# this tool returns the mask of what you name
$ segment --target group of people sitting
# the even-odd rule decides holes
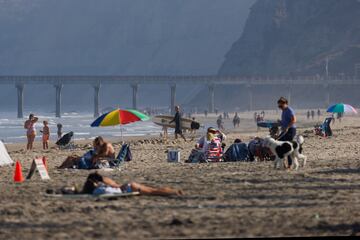
[[[101,175],[98,172],[90,173],[81,191],[74,186],[69,187],[65,187],[56,192],[55,193],[66,194],[90,194],[94,195],[130,193],[137,192],[144,195],[154,195],[163,196],[176,195],[178,196],[183,195],[183,191],[166,187],[153,187],[134,182],[119,184],[107,177]],[[128,148],[125,152],[124,144],[117,157],[113,146],[111,143],[107,142],[101,137],[96,137],[93,142],[93,149],[84,154],[82,157],[78,156],[70,156],[58,167],[61,169],[69,168],[84,169],[96,169],[101,168],[100,166],[104,164],[108,166],[116,164],[116,161],[123,161],[121,160],[129,161],[129,155],[130,151]],[[50,189],[49,193],[54,193],[54,192]]]
[[[263,139],[259,138],[255,138],[247,144],[243,142],[239,139],[236,139],[232,145],[225,151],[226,146],[224,142],[226,135],[219,130],[218,130],[211,127],[207,129],[206,137],[205,135],[199,139],[186,162],[188,163],[209,162],[224,162],[247,161],[254,161],[258,159],[262,161],[267,160],[273,160],[272,152],[267,148],[263,146]]]

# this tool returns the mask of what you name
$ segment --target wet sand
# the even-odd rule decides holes
[[[145,140],[133,139],[127,141],[132,142],[133,161],[122,165],[121,170],[99,172],[121,183],[132,181],[158,186],[168,186],[184,189],[185,195],[181,197],[166,197],[138,196],[115,200],[76,200],[47,198],[43,194],[47,188],[58,188],[75,183],[81,185],[90,171],[84,170],[57,170],[56,167],[68,156],[74,153],[81,155],[89,146],[84,142],[76,143],[81,147],[73,151],[52,149],[48,151],[37,149],[30,153],[26,153],[19,144],[8,146],[12,158],[22,163],[25,176],[32,160],[36,156],[47,156],[51,181],[41,181],[37,175],[31,180],[18,185],[12,182],[13,167],[1,167],[0,188],[1,192],[0,205],[0,238],[8,239],[51,238],[61,239],[66,238],[92,239],[97,238],[127,238],[131,239],[148,238],[263,237],[351,235],[360,233],[360,172],[359,167],[360,153],[360,118],[346,117],[341,124],[335,123],[334,137],[325,139],[308,132],[313,124],[301,117],[301,131],[305,136],[305,153],[308,157],[308,165],[298,171],[273,170],[273,162],[200,164],[166,163],[166,150],[173,148],[181,149],[182,162],[187,158],[196,140],[187,142],[170,140],[166,143],[150,136]],[[266,137],[267,131],[256,132],[249,113],[240,130],[230,130],[226,142],[228,147],[235,138],[240,137],[246,142],[256,135]],[[120,145],[115,143],[117,151]]]

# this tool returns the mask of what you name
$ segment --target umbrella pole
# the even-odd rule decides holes
[[[120,127],[121,129],[120,128],[121,132],[121,138],[122,144],[124,142],[123,139],[123,131],[122,127]]]
[[[122,126],[120,123],[119,128],[120,126],[121,140],[121,144],[123,144],[123,135]]]

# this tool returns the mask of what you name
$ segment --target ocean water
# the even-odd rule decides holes
[[[36,115],[39,119],[39,121],[36,125],[37,135],[36,140],[40,141],[42,136],[40,132],[43,126],[43,121],[48,120],[51,133],[50,138],[51,141],[57,141],[57,129],[56,125],[60,122],[63,126],[63,134],[72,131],[74,132],[74,140],[81,140],[92,139],[97,136],[101,136],[111,138],[117,138],[121,139],[121,131],[123,136],[135,136],[158,135],[161,133],[161,128],[150,121],[133,123],[128,125],[111,127],[107,127],[93,128],[89,125],[95,120],[92,114],[86,113],[70,112],[72,113],[64,113],[61,118],[55,118],[52,113],[43,113]],[[6,143],[19,143],[26,142],[26,131],[23,126],[25,119],[16,119],[16,113],[12,112],[0,112],[0,139]]]

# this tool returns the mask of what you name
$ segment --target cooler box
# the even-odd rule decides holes
[[[168,162],[180,162],[180,151],[178,150],[169,150],[168,153]]]

